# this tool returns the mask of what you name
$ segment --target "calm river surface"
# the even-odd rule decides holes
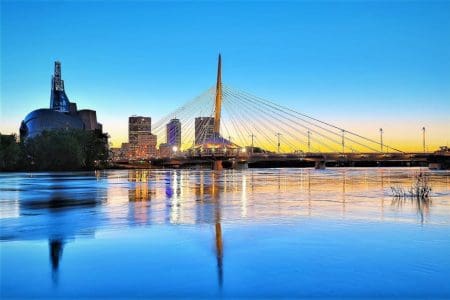
[[[202,170],[114,170],[94,172],[54,173],[0,173],[0,263],[0,298],[21,297],[105,297],[308,297],[312,296],[335,297],[450,297],[450,172],[413,168],[340,168],[323,170],[305,169],[259,169],[216,171]],[[430,203],[419,203],[410,199],[392,199],[390,186],[410,187],[421,170],[428,174],[433,191]]]

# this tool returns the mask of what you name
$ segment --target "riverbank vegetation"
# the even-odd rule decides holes
[[[422,172],[415,176],[415,181],[413,185],[409,189],[405,189],[401,187],[391,187],[392,195],[397,198],[405,198],[410,197],[425,200],[429,199],[430,194],[432,190],[431,186],[429,184],[429,180],[426,174]]]
[[[89,131],[71,129],[67,130],[58,130],[46,131],[34,137],[18,142],[16,135],[1,135],[0,139],[0,170],[5,171],[55,171],[78,170],[90,170],[105,167],[107,163],[109,150],[108,151],[107,135],[97,131]]]
[[[413,185],[409,189],[405,189],[401,187],[391,187],[392,192],[393,200],[392,204],[400,208],[406,201],[410,202],[416,206],[417,212],[420,216],[422,224],[424,221],[424,213],[429,213],[431,203],[431,199],[430,197],[432,189],[429,183],[429,178],[426,173],[420,172],[415,178]]]

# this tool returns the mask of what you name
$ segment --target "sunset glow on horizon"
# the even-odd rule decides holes
[[[0,133],[19,133],[20,122],[32,110],[49,107],[50,78],[55,60],[62,61],[62,73],[68,97],[81,108],[96,110],[98,120],[109,135],[111,145],[115,148],[128,141],[128,117],[134,115],[152,117],[152,126],[215,84],[217,54],[221,51],[223,58],[223,83],[276,103],[376,141],[380,140],[379,128],[383,129],[384,144],[404,151],[423,152],[422,127],[426,127],[426,151],[436,151],[441,146],[449,146],[450,139],[450,2],[329,2],[237,3],[180,2],[175,7],[159,2],[50,2],[1,1],[1,116]],[[276,137],[271,132],[266,138],[257,135],[256,146],[275,151]],[[283,136],[280,149],[290,152],[285,142],[294,142]],[[250,146],[250,139],[246,133],[240,140],[242,146]],[[299,150],[306,151],[305,141],[299,143]],[[312,143],[326,153],[330,150]],[[365,151],[355,144],[354,151]],[[203,111],[197,116],[208,116]],[[158,143],[166,142],[160,136]]]

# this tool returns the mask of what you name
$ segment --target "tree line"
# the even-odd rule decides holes
[[[75,129],[70,129],[66,130],[56,130],[44,131],[40,134],[32,138],[28,138],[19,142],[16,135],[0,135],[0,171],[55,171],[78,170],[90,170],[100,168],[104,168],[107,164],[109,153],[107,139],[107,135],[99,131],[87,131]]]

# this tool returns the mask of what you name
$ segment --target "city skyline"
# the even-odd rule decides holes
[[[224,56],[223,82],[299,111],[378,140],[379,128],[383,128],[385,143],[404,150],[422,151],[422,126],[427,128],[427,145],[430,151],[450,141],[450,68],[449,64],[450,38],[448,3],[359,3],[350,5],[343,3],[314,4],[310,3],[265,3],[255,6],[240,3],[181,3],[175,8],[158,3],[117,3],[110,5],[98,3],[34,3],[5,1],[1,4],[2,24],[1,133],[18,133],[20,123],[28,111],[48,106],[48,84],[54,60],[61,60],[64,66],[65,87],[72,101],[96,110],[115,147],[127,141],[127,119],[133,114],[150,116],[156,121],[214,85],[216,56],[220,50]],[[216,20],[207,27],[193,17],[203,13]],[[56,26],[56,21],[37,23],[51,15],[65,21]],[[63,40],[58,48],[50,47],[55,38]],[[108,12],[96,18],[89,18],[101,9]],[[117,15],[121,25],[107,23]],[[92,9],[84,17],[81,8],[86,6]],[[233,15],[236,24],[223,22]],[[35,51],[29,52],[29,43],[35,43]],[[70,33],[75,21],[78,27]],[[179,13],[178,22],[172,22]],[[335,47],[331,50],[327,40]],[[75,41],[80,44],[76,52]]]
[[[219,299],[390,298],[450,299],[450,146],[450,0],[78,0],[0,0],[0,299],[29,298]]]

